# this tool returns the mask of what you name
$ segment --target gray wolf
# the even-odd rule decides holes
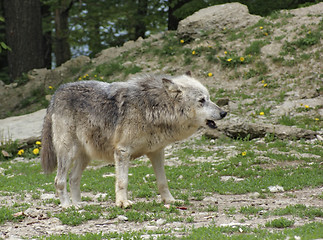
[[[42,139],[41,163],[45,173],[51,173],[57,166],[57,174],[55,180],[55,185],[62,207],[66,208],[71,205],[66,187],[67,175],[70,169],[69,180],[72,203],[76,205],[81,202],[80,183],[82,173],[92,159],[101,159],[115,164],[116,178],[115,190],[116,196],[116,205],[125,208],[131,205],[127,195],[129,161],[145,154],[150,159],[156,176],[158,189],[163,202],[170,203],[175,201],[168,188],[164,167],[164,146],[189,137],[201,127],[217,128],[214,121],[224,118],[228,114],[212,102],[207,89],[189,73],[179,76],[163,76],[145,75],[131,79],[126,82],[107,83],[95,81],[83,81],[65,84],[58,88],[51,100],[44,119]]]

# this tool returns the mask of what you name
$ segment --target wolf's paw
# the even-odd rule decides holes
[[[171,204],[177,202],[177,200],[176,200],[171,196],[172,197],[164,198],[161,200],[166,204]]]
[[[128,208],[132,206],[130,205],[134,204],[129,200],[118,200],[120,201],[116,201],[116,205],[121,208]]]

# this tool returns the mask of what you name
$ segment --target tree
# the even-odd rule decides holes
[[[145,19],[147,16],[148,0],[138,0],[137,7],[137,12],[135,22],[135,39],[137,39],[140,37],[145,37],[146,29],[147,29],[146,26]]]
[[[54,49],[56,60],[56,66],[59,66],[71,58],[71,53],[70,46],[68,41],[69,35],[69,12],[73,5],[73,0],[59,0],[57,5],[55,9],[55,30],[54,45]]]
[[[43,52],[42,26],[41,15],[41,9],[40,0],[12,0],[8,1],[4,1],[5,27],[6,35],[6,44],[13,50],[7,52],[9,71],[9,76],[12,81],[17,78],[23,73],[35,68],[40,68],[44,67]]]
[[[181,8],[184,4],[190,2],[190,0],[169,0],[168,3],[169,10],[168,11],[168,30],[176,30],[178,26],[178,24],[181,19],[177,16],[174,14],[176,10]]]

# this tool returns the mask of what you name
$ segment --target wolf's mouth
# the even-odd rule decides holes
[[[206,125],[212,129],[216,129],[217,127],[214,121],[212,120],[206,120]]]

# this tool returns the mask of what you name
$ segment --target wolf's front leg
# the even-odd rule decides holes
[[[130,206],[131,206],[132,202],[128,200],[127,192],[128,180],[128,175],[130,156],[127,150],[122,148],[117,148],[114,153],[115,162],[116,180],[115,190],[116,194],[116,205],[119,207],[126,208]]]
[[[159,193],[161,194],[162,201],[166,203],[171,203],[175,202],[175,200],[171,194],[169,190],[165,172],[164,163],[164,149],[162,149],[149,154],[147,154],[151,162],[156,176]]]

